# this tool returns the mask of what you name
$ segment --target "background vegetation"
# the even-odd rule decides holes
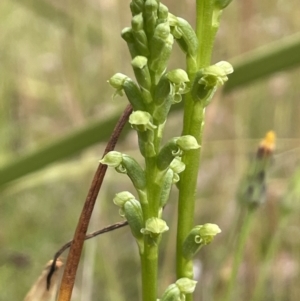
[[[90,182],[116,117],[126,105],[125,97],[111,101],[112,90],[105,81],[117,71],[131,75],[130,60],[126,45],[119,35],[121,29],[129,24],[129,1],[95,0],[84,1],[30,0],[2,0],[0,4],[0,236],[0,300],[22,300],[44,265],[63,244],[71,238]],[[231,62],[236,69],[223,93],[219,93],[207,110],[206,123],[198,190],[197,224],[212,222],[218,224],[223,232],[197,256],[196,265],[198,282],[196,300],[221,300],[230,273],[234,240],[239,231],[234,222],[237,211],[235,192],[249,159],[254,153],[260,138],[270,129],[275,130],[278,136],[277,149],[267,191],[267,202],[257,211],[255,224],[248,241],[236,288],[241,300],[250,300],[272,239],[278,239],[264,288],[263,300],[297,300],[300,293],[299,251],[300,247],[299,217],[300,191],[299,153],[300,130],[299,123],[300,109],[299,68],[300,56],[298,31],[300,24],[298,2],[245,0],[234,1],[224,12],[216,43],[213,63],[223,59]],[[127,228],[87,241],[73,300],[139,300],[139,273],[137,249]],[[117,209],[112,203],[113,194],[127,188],[127,179],[109,170],[93,216],[91,231],[120,220]],[[160,291],[174,281],[175,232],[176,192],[174,188],[174,199],[166,209],[168,222],[171,230],[162,246]],[[170,1],[165,1],[172,12],[193,22],[194,14],[194,1]],[[129,153],[137,152],[137,140],[134,133],[126,132],[117,149]],[[172,113],[167,127],[170,133],[180,132],[181,115],[179,109]],[[171,67],[184,66],[184,57],[173,55]],[[282,223],[282,203],[289,204],[288,218]],[[254,49],[271,43],[277,43],[258,51]]]

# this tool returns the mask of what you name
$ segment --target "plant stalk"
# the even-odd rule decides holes
[[[182,159],[186,166],[185,172],[181,173],[179,187],[178,219],[177,234],[177,242],[176,263],[177,279],[184,277],[193,278],[193,266],[192,262],[184,259],[182,253],[182,246],[185,239],[194,224],[193,220],[194,216],[195,203],[197,180],[200,163],[200,157],[201,147],[200,149],[187,152]],[[187,55],[187,72],[192,83],[198,69],[209,66],[211,62],[212,48],[217,28],[212,28],[213,1],[209,0],[198,0],[196,6],[196,14],[197,20],[196,29],[196,33],[199,43],[199,47],[197,57],[193,58]],[[202,144],[202,138],[204,123],[204,116],[205,110],[203,104],[193,99],[190,93],[185,96],[184,111],[183,134],[195,136],[200,147]],[[192,301],[192,295],[186,295],[187,301]]]
[[[182,246],[185,239],[194,224],[194,220],[195,198],[197,180],[200,161],[200,149],[187,152],[182,159],[186,166],[185,172],[181,173],[179,187],[178,217],[177,230],[177,265],[176,263],[177,271],[177,279],[184,277],[193,278],[192,263],[185,260],[182,254]],[[191,117],[192,130],[190,130],[189,134],[195,136],[199,145],[201,145],[202,137],[202,127],[203,109],[200,103],[195,103],[193,106],[194,111]]]
[[[238,238],[237,245],[234,250],[233,259],[232,269],[230,278],[229,282],[227,286],[227,291],[223,300],[228,301],[230,301],[232,296],[233,290],[236,283],[237,276],[239,267],[243,258],[244,250],[246,245],[246,241],[249,235],[250,230],[252,225],[253,218],[255,214],[255,209],[248,209],[245,218],[244,222],[240,231],[240,234]]]

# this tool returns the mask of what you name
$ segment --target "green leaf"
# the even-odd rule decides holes
[[[229,75],[229,79],[224,88],[224,93],[234,90],[234,89],[271,75],[276,72],[282,71],[300,65],[300,33],[297,33],[288,37],[251,51],[235,59],[229,60],[234,69],[234,74]]]
[[[79,129],[76,129],[72,132],[46,146],[40,148],[14,160],[1,168],[0,169],[0,186],[1,186],[40,169],[50,164],[60,160],[65,159],[83,150],[88,147],[100,142],[108,139],[111,133],[109,131],[103,130],[109,128],[113,129],[119,117],[119,113],[107,120],[102,120],[97,122],[93,122]],[[129,125],[126,130],[129,131]]]

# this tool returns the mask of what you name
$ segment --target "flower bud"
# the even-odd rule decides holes
[[[164,124],[166,120],[172,104],[172,100],[171,102],[172,97],[171,96],[166,99],[166,102],[158,106],[155,106],[154,110],[153,111],[153,118],[157,124]]]
[[[120,207],[123,207],[126,202],[130,200],[135,199],[135,198],[131,193],[127,191],[122,191],[124,192],[117,193],[114,198],[113,200],[114,204]]]
[[[196,253],[205,245],[210,244],[213,239],[215,235],[221,232],[220,228],[217,225],[208,223],[208,224],[201,225],[194,227],[188,235],[183,243],[183,255],[187,260],[191,260]]]
[[[142,235],[141,230],[143,227],[143,215],[141,206],[139,202],[135,199],[130,199],[132,200],[129,200],[124,204],[123,209],[126,219],[127,220],[133,235],[136,239],[141,240],[143,239],[143,233]]]
[[[155,84],[157,84],[162,75],[165,71],[170,57],[174,40],[172,35],[170,34],[170,30],[169,23],[165,22],[157,25],[154,32],[151,45],[151,53],[150,68],[155,74]]]
[[[144,171],[138,163],[131,157],[127,155],[123,154],[122,159],[122,164],[124,165],[127,174],[131,180],[135,188],[139,190],[144,190],[146,186],[146,180]]]
[[[155,238],[159,236],[161,234],[169,230],[169,228],[164,220],[163,220],[159,218],[153,217],[146,220],[145,228],[144,228],[140,231],[145,235],[150,235],[150,237]]]
[[[142,13],[135,15],[132,19],[131,26],[132,24],[132,32],[136,47],[140,55],[147,57],[149,56],[148,41],[145,31],[142,29],[144,28],[143,19]]]
[[[120,152],[114,151],[110,151],[99,161],[101,164],[116,168],[117,167],[122,163],[122,154]]]
[[[150,91],[151,87],[151,78],[147,63],[147,58],[142,56],[136,56],[131,62],[137,81],[141,87],[149,91]]]
[[[136,47],[134,37],[133,38],[133,32],[131,27],[127,27],[123,29],[121,33],[121,37],[126,41],[128,48],[132,58],[133,58],[138,55],[138,51]]]
[[[157,166],[159,170],[163,170],[167,169],[174,158],[174,157],[179,156],[181,156],[182,153],[180,149],[176,143],[177,138],[173,138],[163,146],[160,151],[157,157]]]
[[[142,110],[142,111],[146,110],[146,107],[143,96],[141,91],[135,83],[129,78],[128,78],[124,81],[123,86],[123,88],[128,100],[131,104],[134,110]]]
[[[173,90],[174,90],[172,85],[167,77],[165,75],[163,76],[162,76],[158,84],[156,85],[153,98],[155,104],[154,109],[152,114],[153,118],[157,124],[162,124],[165,122],[172,104],[173,104],[174,94]]]
[[[130,8],[133,16],[143,12],[144,4],[144,0],[132,0],[130,4]]]
[[[173,89],[171,88],[173,88],[169,79],[164,75],[160,80],[156,86],[155,88],[154,97],[154,101],[157,106],[164,104],[169,96],[173,97],[173,92],[172,94]]]
[[[161,3],[160,3],[158,11],[158,16],[157,25],[161,23],[164,23],[168,21],[168,11],[169,13],[168,7]]]
[[[140,111],[136,111],[131,114],[129,118],[129,122],[132,126],[132,127],[138,131],[138,136],[139,146],[141,153],[144,157],[152,157],[156,155],[155,150],[153,142],[154,136],[152,131],[158,127],[154,125],[152,121],[152,117],[148,112]]]
[[[172,33],[177,42],[181,48],[184,52],[192,57],[195,57],[197,53],[198,47],[198,40],[195,32],[191,26],[187,21],[183,19],[172,15],[173,23],[172,25],[171,23],[172,29]]]
[[[144,15],[145,21],[145,27],[147,32],[149,36],[152,36],[155,29],[157,19],[158,9],[158,4],[157,0],[146,0],[145,3]]]

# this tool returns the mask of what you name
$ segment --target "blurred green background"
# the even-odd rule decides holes
[[[113,91],[106,82],[114,73],[121,72],[131,76],[130,59],[125,43],[120,37],[121,28],[130,25],[129,1],[103,0],[73,1],[43,0],[2,0],[0,6],[0,301],[22,300],[46,263],[61,246],[72,237],[89,185],[117,116],[127,104],[125,98],[110,99]],[[223,231],[212,244],[202,250],[195,259],[196,277],[199,282],[195,300],[221,300],[230,273],[234,244],[227,243],[239,233],[233,222],[237,214],[235,194],[240,179],[261,138],[271,129],[277,133],[277,146],[267,192],[267,201],[257,212],[254,226],[249,237],[235,290],[239,300],[250,300],[261,270],[266,264],[266,252],[275,236],[278,241],[271,260],[262,300],[300,300],[300,233],[299,229],[300,179],[299,149],[300,135],[300,91],[299,87],[300,39],[299,1],[268,0],[235,1],[224,11],[215,46],[213,62],[224,60],[231,62],[236,70],[223,91],[218,93],[207,110],[205,131],[198,185],[196,224],[217,223]],[[137,249],[128,229],[124,228],[86,242],[72,300],[140,300],[139,270]],[[133,191],[127,178],[109,170],[93,214],[90,230],[96,230],[120,220],[117,209],[112,202],[114,194],[123,190]],[[160,280],[160,296],[166,286],[175,281],[176,188],[172,190],[172,197],[165,210],[165,217],[171,229],[162,241]],[[186,18],[193,26],[195,19],[195,2],[190,0],[180,1],[164,1],[173,14]],[[139,157],[136,135],[128,127],[116,149]],[[166,131],[166,138],[180,134],[181,112],[179,107],[171,112]],[[184,68],[184,57],[176,44],[169,68]],[[288,217],[282,224],[282,204],[288,204]]]

